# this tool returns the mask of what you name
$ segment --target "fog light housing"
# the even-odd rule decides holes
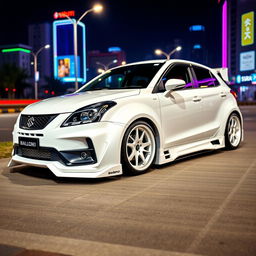
[[[81,151],[81,157],[80,155],[81,159],[85,159],[89,156],[88,155],[84,150],[82,153]]]
[[[84,150],[68,151],[60,151],[60,153],[67,161],[67,165],[75,165],[88,164],[92,164],[96,163],[96,157],[93,151],[89,149],[82,149]]]
[[[68,151],[61,151],[59,152],[66,161],[66,165],[80,165],[93,164],[97,162],[97,160],[95,152],[92,141],[88,138],[86,140],[88,147],[89,148],[84,149]]]

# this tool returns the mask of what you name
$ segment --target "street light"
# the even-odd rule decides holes
[[[77,26],[78,24],[88,13],[93,12],[98,13],[102,12],[103,8],[103,6],[99,4],[95,4],[92,8],[84,12],[83,14],[77,21],[70,18],[68,15],[64,14],[65,17],[68,18],[73,25],[74,33],[73,32],[74,42],[74,53],[75,71],[75,90],[78,90],[78,69],[77,60],[78,52],[77,47],[78,49],[77,42]]]
[[[44,49],[49,49],[51,45],[47,44],[46,45],[40,48],[36,53],[32,52],[29,52],[33,55],[34,59],[34,81],[35,95],[35,99],[38,99],[38,85],[39,77],[37,69],[37,57],[40,52]]]
[[[112,64],[117,63],[117,60],[116,59],[110,62],[106,65],[100,62],[96,62],[96,64],[101,66],[105,69],[102,70],[107,71]]]
[[[101,68],[100,68],[96,71],[101,74],[105,72],[105,70]]]
[[[160,49],[156,49],[155,52],[156,55],[165,55],[168,61],[170,59],[171,55],[172,55],[176,52],[181,50],[183,48],[180,46],[178,46],[168,54]]]

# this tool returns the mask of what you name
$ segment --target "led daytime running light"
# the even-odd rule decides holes
[[[73,113],[65,120],[61,126],[62,127],[66,127],[89,123],[96,122],[100,121],[105,112],[116,104],[115,102],[109,101],[107,102],[103,102],[90,105],[77,110]]]

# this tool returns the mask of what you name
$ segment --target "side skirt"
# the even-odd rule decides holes
[[[196,154],[201,154],[207,151],[216,150],[225,147],[225,143],[224,136],[221,136],[221,137],[209,139],[178,146],[165,149],[160,149],[160,154],[157,158],[155,162],[155,164],[159,165],[171,162],[179,158],[184,158],[189,157]]]

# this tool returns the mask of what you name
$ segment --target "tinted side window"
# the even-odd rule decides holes
[[[159,91],[165,91],[165,84],[167,80],[172,79],[181,79],[185,81],[186,83],[185,89],[186,88],[191,88],[192,86],[192,85],[188,70],[189,68],[189,66],[187,65],[177,64],[174,66],[163,76],[159,86]]]
[[[212,87],[219,85],[218,81],[217,80],[211,73],[208,69],[202,68],[197,66],[193,66],[194,71],[196,76],[195,85],[195,87],[199,88]]]

